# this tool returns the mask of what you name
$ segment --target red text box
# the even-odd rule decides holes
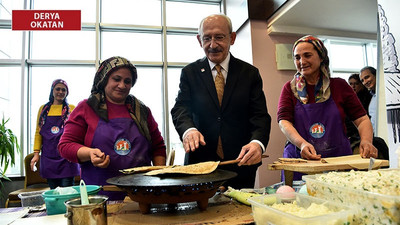
[[[12,30],[81,30],[81,10],[12,10]]]

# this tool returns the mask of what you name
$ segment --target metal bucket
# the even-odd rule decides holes
[[[107,225],[107,209],[106,202],[108,198],[107,196],[100,195],[88,196],[89,204],[85,205],[81,205],[81,199],[77,198],[65,201],[65,203],[67,210],[65,216],[68,220],[68,225]]]

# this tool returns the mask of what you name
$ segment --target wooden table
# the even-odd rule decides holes
[[[293,182],[293,172],[299,172],[307,174],[313,174],[320,173],[328,171],[342,171],[354,169],[367,169],[369,164],[369,159],[363,159],[363,162],[353,163],[356,162],[348,159],[351,158],[356,157],[356,155],[353,156],[339,157],[334,158],[343,158],[343,160],[339,160],[334,163],[324,163],[319,160],[307,160],[307,163],[285,163],[275,162],[272,164],[268,164],[268,169],[273,170],[284,170],[285,180],[286,185],[292,186]],[[389,167],[389,160],[376,160],[375,165],[374,163],[373,169],[384,167]]]
[[[168,208],[164,205],[155,205],[151,210],[149,214],[142,214],[139,209],[139,203],[129,201],[113,213],[109,213],[108,220],[108,225],[121,225],[130,224],[134,225],[145,224],[149,225],[184,224],[188,225],[199,224],[216,224],[221,225],[250,224],[254,224],[251,207],[237,202],[222,195],[217,195],[209,199],[209,205],[205,211],[200,211],[197,206],[196,202],[182,203],[178,203],[175,207],[173,206]]]

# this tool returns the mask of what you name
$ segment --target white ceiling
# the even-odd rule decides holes
[[[377,36],[377,22],[378,18],[377,11],[377,0],[289,0],[286,4],[277,11],[268,21],[268,32],[271,34],[307,34],[333,36],[347,38],[355,38],[376,40]]]

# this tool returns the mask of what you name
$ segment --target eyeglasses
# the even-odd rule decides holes
[[[215,42],[220,42],[224,40],[227,36],[222,34],[218,34],[220,35],[210,36],[204,36],[202,37],[202,41],[205,43],[211,42],[213,38]]]
[[[66,92],[66,88],[58,88],[60,87],[54,89],[57,91],[59,91]]]

